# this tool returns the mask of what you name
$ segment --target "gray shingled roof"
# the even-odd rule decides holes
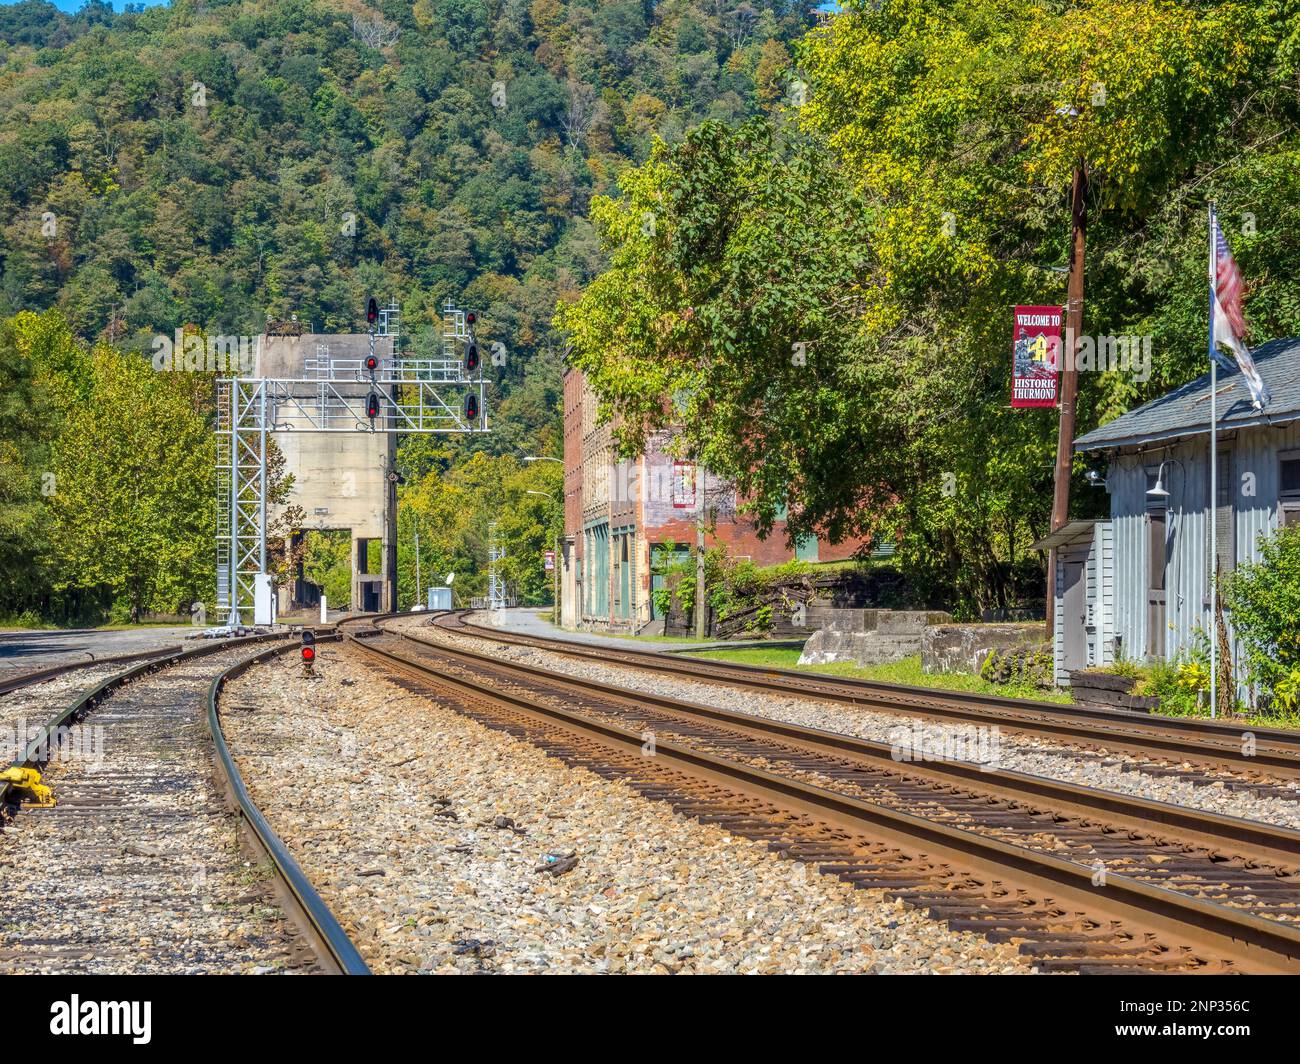
[[[1271,402],[1261,411],[1256,411],[1251,403],[1249,391],[1238,370],[1219,369],[1217,402],[1220,427],[1238,428],[1287,422],[1300,418],[1300,336],[1266,342],[1252,352],[1260,374],[1271,394]],[[1078,438],[1075,444],[1076,451],[1090,451],[1156,442],[1208,433],[1210,412],[1209,391],[1210,377],[1208,373]]]

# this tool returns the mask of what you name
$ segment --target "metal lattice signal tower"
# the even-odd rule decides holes
[[[506,550],[499,537],[498,524],[494,521],[489,526],[489,573],[488,606],[489,610],[502,610],[507,606],[505,582],[499,571],[499,562],[506,557]]]
[[[472,337],[463,312],[448,301],[444,311],[441,358],[407,358],[400,350],[400,309],[394,301],[379,310],[379,319],[371,334],[371,353],[376,336],[391,338],[393,354],[370,371],[362,358],[332,358],[327,344],[316,344],[315,356],[306,358],[301,377],[226,377],[217,380],[215,431],[217,435],[217,534],[216,553],[218,609],[226,612],[230,623],[239,624],[243,615],[253,611],[259,577],[267,573],[267,435],[275,432],[429,434],[479,433],[488,431],[486,385],[481,366],[468,376],[457,347]],[[477,394],[477,415],[466,417],[466,395]],[[368,417],[367,406],[373,396],[378,401],[376,417]]]

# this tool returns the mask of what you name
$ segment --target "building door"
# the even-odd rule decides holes
[[[1166,639],[1166,509],[1162,505],[1148,507],[1147,519],[1149,544],[1148,551],[1147,638],[1146,652],[1149,658],[1164,658]]]
[[[624,619],[631,619],[633,615],[633,585],[632,576],[631,551],[632,533],[625,533],[619,537],[619,556],[620,578],[619,583],[620,605],[620,616]]]
[[[1087,635],[1086,554],[1073,554],[1062,557],[1062,613],[1061,622],[1063,634],[1063,666],[1065,670],[1080,669],[1087,666]]]
[[[655,592],[662,590],[667,586],[666,568],[689,559],[690,551],[688,547],[674,545],[674,549],[670,551],[667,544],[651,544],[651,563],[652,567],[651,582],[650,612],[652,619],[661,619],[664,615],[658,608],[655,601]]]

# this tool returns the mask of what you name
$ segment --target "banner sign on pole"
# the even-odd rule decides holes
[[[675,509],[694,509],[696,505],[696,482],[695,467],[693,462],[675,461],[672,468],[672,482],[671,486],[672,504]]]
[[[1013,408],[1054,406],[1057,401],[1059,358],[1061,347],[1062,307],[1057,306],[1016,306],[1013,333],[1013,374],[1011,404]]]
[[[546,550],[544,553],[544,571],[551,571],[555,569],[556,553],[554,550]]]

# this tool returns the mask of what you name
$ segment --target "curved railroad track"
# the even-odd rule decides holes
[[[0,785],[0,808],[12,818],[0,834],[0,869],[9,887],[0,921],[0,972],[106,972],[365,971],[351,946],[247,797],[221,735],[216,701],[224,680],[275,654],[296,649],[281,636],[255,636],[162,653],[91,686],[45,723],[11,768],[19,778]],[[243,860],[213,770],[223,779],[265,861]],[[32,806],[47,785],[53,790],[53,806]],[[272,884],[286,903],[284,912],[269,895]],[[251,644],[276,643],[249,656]]]
[[[1156,764],[1163,762],[1169,775],[1191,775],[1180,761],[1240,774],[1243,789],[1294,800],[1300,797],[1293,789],[1271,786],[1279,780],[1300,780],[1300,731],[1254,727],[1200,719],[1142,715],[1120,710],[1107,710],[938,689],[927,689],[845,677],[834,677],[713,660],[685,659],[678,655],[640,649],[606,647],[508,632],[466,620],[469,610],[436,615],[430,622],[446,629],[508,645],[530,647],[574,658],[744,689],[851,705],[863,709],[945,722],[994,726],[1009,732],[1126,753]]]
[[[898,764],[883,745],[731,711],[625,690],[390,631],[384,617],[354,631],[350,643],[386,670],[451,694],[469,716],[533,741],[563,759],[617,778],[700,819],[714,821],[860,886],[881,888],[956,928],[1019,941],[1045,971],[1297,971],[1300,962],[1300,832],[1015,773],[985,771],[969,763]]]
[[[16,691],[82,670],[126,663],[162,658],[179,652],[181,648],[177,646],[149,650],[128,654],[72,661],[25,672],[9,674],[0,679],[0,697]]]

